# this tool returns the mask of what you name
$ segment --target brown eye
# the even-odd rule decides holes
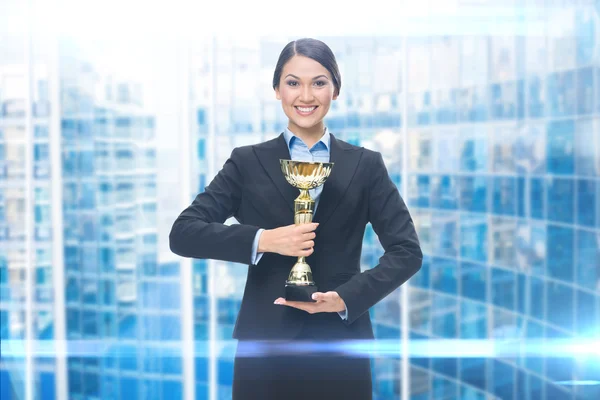
[[[316,81],[314,84],[319,87],[325,86],[328,83],[324,81]]]
[[[292,86],[293,87],[297,86],[298,83],[295,81],[288,81],[286,82],[288,86]]]

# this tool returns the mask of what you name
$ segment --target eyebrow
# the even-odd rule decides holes
[[[311,80],[315,80],[320,78],[324,78],[328,79],[329,78],[325,75],[320,75],[315,77]],[[284,79],[288,77],[289,76],[290,76],[296,79],[300,80],[300,78],[292,74],[288,74]]]

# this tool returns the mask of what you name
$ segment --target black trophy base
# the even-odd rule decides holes
[[[295,285],[285,284],[285,299],[288,301],[313,302],[317,302],[312,299],[312,294],[318,291],[317,285]]]

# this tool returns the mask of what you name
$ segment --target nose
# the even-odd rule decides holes
[[[300,94],[300,101],[307,103],[309,103],[313,100],[312,89],[309,85],[303,87]]]

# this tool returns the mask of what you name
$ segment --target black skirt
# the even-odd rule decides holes
[[[372,400],[372,382],[369,356],[365,355],[350,355],[338,347],[339,342],[318,340],[305,329],[298,338],[292,341],[265,341],[259,342],[239,341],[234,364],[233,389],[233,400],[314,400],[327,399]]]

